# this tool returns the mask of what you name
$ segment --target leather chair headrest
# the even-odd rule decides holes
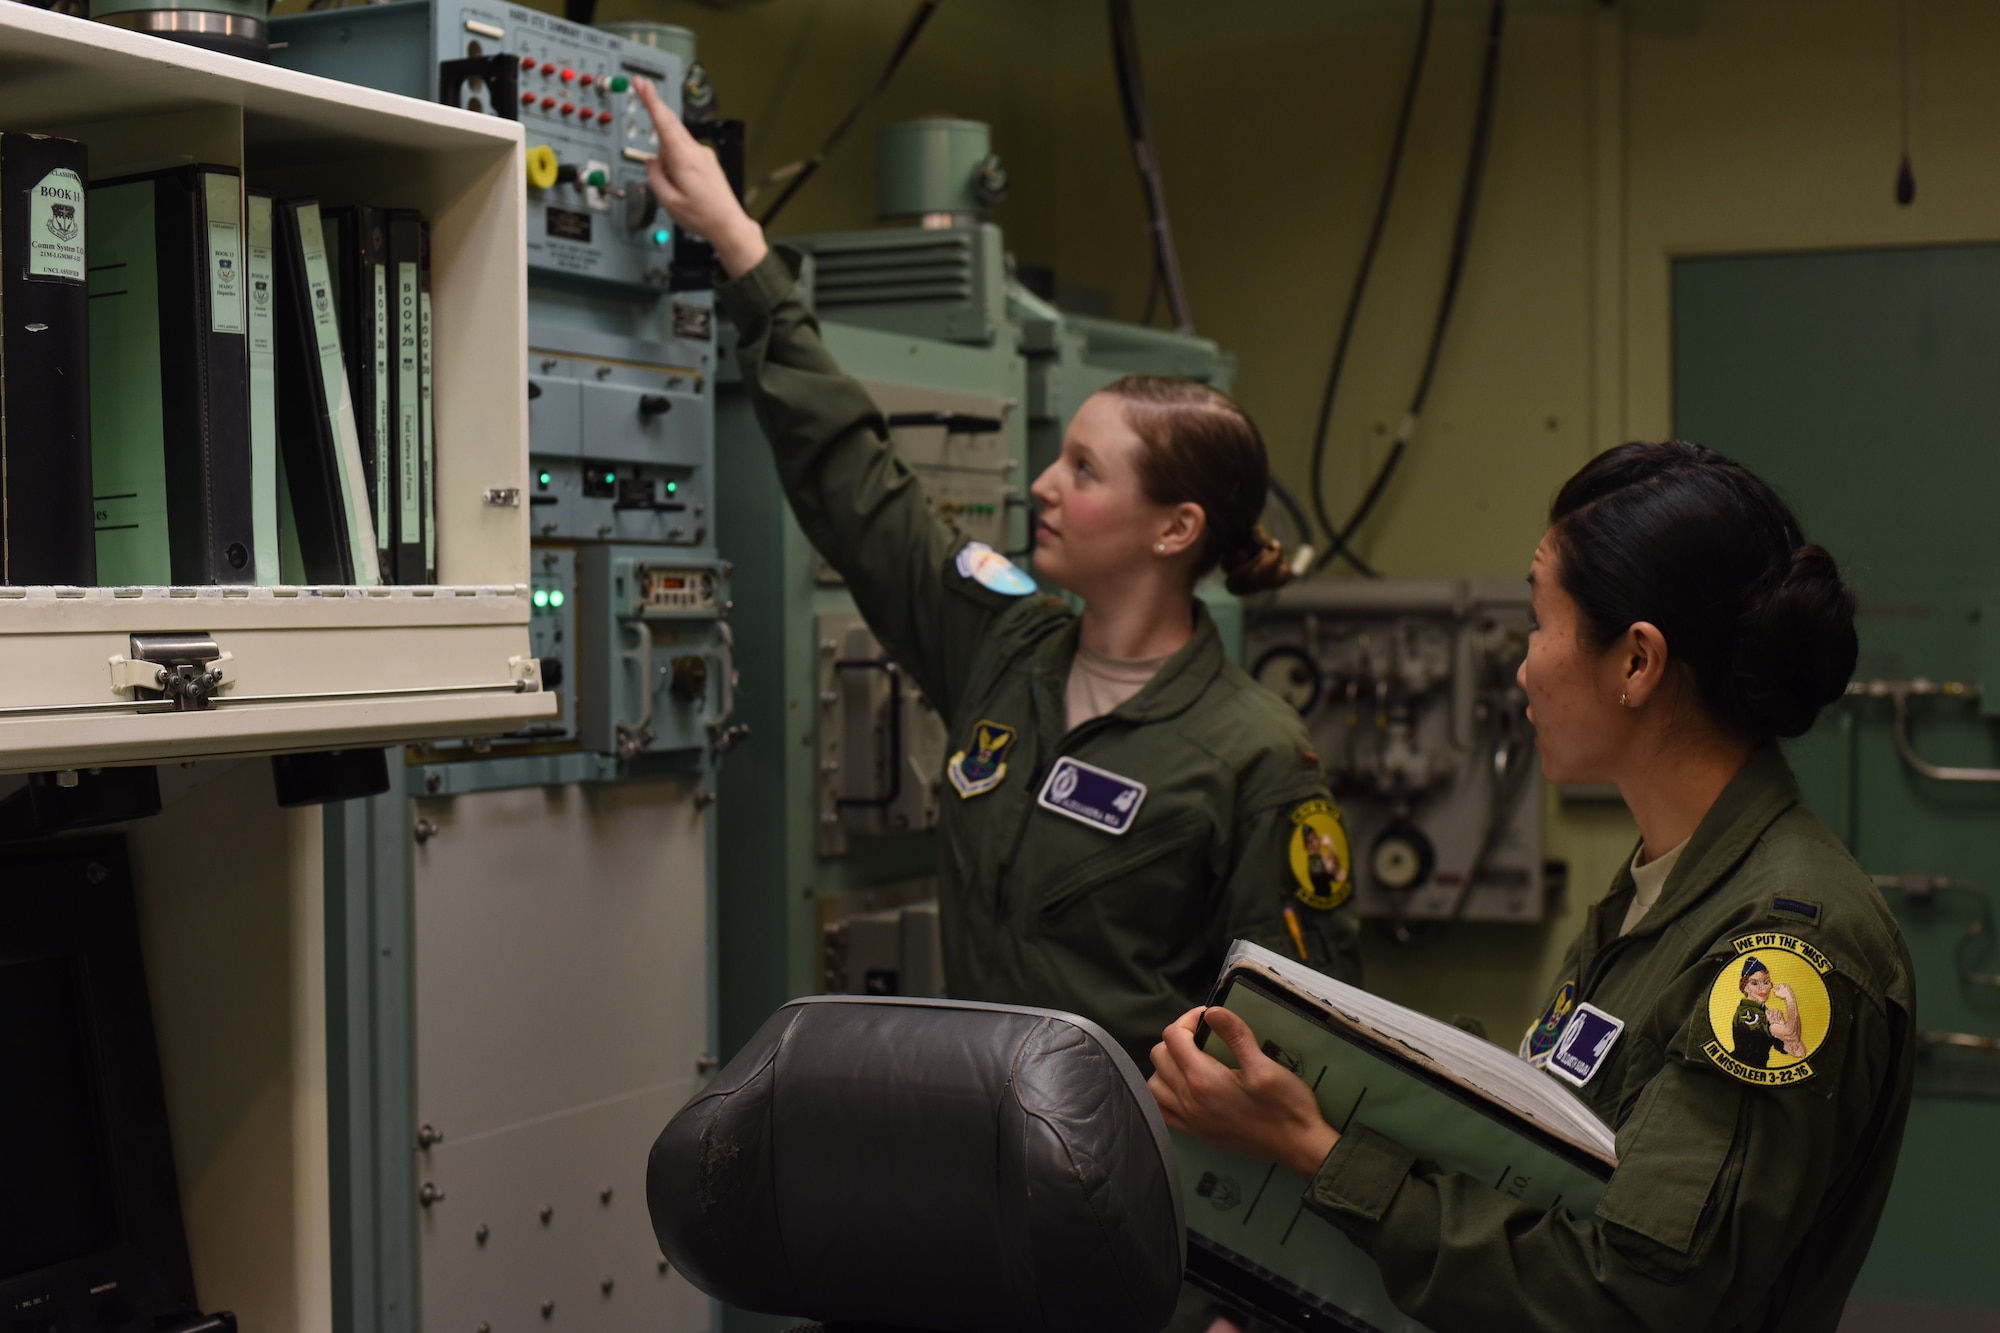
[[[663,1253],[697,1288],[740,1308],[836,1323],[881,1324],[969,1333],[1027,1330],[1153,1333],[1172,1316],[1184,1265],[1184,1216],[1171,1147],[1156,1105],[1128,1056],[1095,1023],[1057,1011],[965,1002],[863,997],[820,997],[788,1003],[670,1122],[651,1151],[647,1200]]]

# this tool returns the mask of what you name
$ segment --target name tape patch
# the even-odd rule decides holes
[[[1625,1022],[1586,1002],[1578,1004],[1563,1028],[1545,1066],[1548,1072],[1580,1088],[1586,1084],[1602,1066],[1625,1027]]]
[[[1135,820],[1147,793],[1146,785],[1071,758],[1064,757],[1053,767],[1038,797],[1038,803],[1041,807],[1116,835],[1127,832]]]

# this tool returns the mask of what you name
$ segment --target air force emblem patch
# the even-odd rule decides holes
[[[1000,785],[1006,775],[1005,757],[1017,738],[1016,729],[982,720],[975,726],[971,745],[953,755],[947,766],[948,778],[963,800],[984,793]]]

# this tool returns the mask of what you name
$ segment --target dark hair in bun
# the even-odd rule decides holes
[[[1678,441],[1626,444],[1596,457],[1564,485],[1550,510],[1551,540],[1560,557],[1559,582],[1578,604],[1594,650],[1604,650],[1635,623],[1648,621],[1661,631],[1671,655],[1686,669],[1710,714],[1723,726],[1754,739],[1800,736],[1845,689],[1856,663],[1855,594],[1826,549],[1805,541],[1793,512],[1771,487],[1742,465],[1699,445]]]
[[[1262,437],[1245,412],[1226,394],[1198,382],[1158,376],[1132,375],[1121,378],[1100,391],[1122,400],[1130,426],[1146,446],[1138,460],[1139,481],[1148,498],[1158,505],[1198,504],[1207,516],[1207,535],[1194,572],[1198,579],[1220,565],[1230,592],[1239,595],[1275,589],[1289,579],[1290,571],[1282,546],[1259,526],[1269,487],[1269,465]]]

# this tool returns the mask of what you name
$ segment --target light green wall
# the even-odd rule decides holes
[[[1991,168],[1992,129],[2000,123],[2000,5],[1909,0],[1916,206],[1893,204],[1898,125],[1895,0],[1515,0],[1510,9],[1491,168],[1460,304],[1421,434],[1360,548],[1392,576],[1510,575],[1524,570],[1554,488],[1599,447],[1671,431],[1669,257],[1683,253],[1994,239],[2000,235],[2000,173]],[[1418,11],[1416,0],[1139,0],[1137,11],[1161,159],[1197,329],[1239,354],[1238,396],[1263,427],[1279,477],[1302,492],[1319,388],[1383,168]],[[1112,294],[1119,317],[1138,318],[1150,275],[1146,223],[1115,98],[1105,6],[1092,0],[952,0],[941,7],[895,83],[779,223],[779,234],[871,225],[873,128],[889,120],[939,111],[990,121],[1015,185],[997,216],[1019,258]],[[1402,181],[1329,437],[1331,507],[1343,513],[1385,452],[1416,378],[1442,277],[1467,146],[1486,0],[1442,0]],[[760,0],[717,8],[687,0],[603,0],[600,16],[658,18],[695,28],[727,113],[747,119],[751,176],[809,152],[876,74],[915,0]],[[1575,924],[1635,837],[1622,809],[1565,806],[1550,798],[1548,853],[1571,862],[1569,909],[1542,928],[1463,927],[1402,949],[1377,938],[1368,950],[1371,986],[1436,1013],[1476,1013],[1500,1036],[1524,1027]]]

